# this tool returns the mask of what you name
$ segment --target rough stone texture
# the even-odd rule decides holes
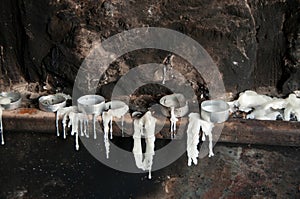
[[[206,49],[218,66],[224,78],[226,89],[235,93],[247,89],[254,89],[259,87],[276,86],[286,93],[299,88],[299,41],[299,0],[293,0],[288,1],[280,0],[265,1],[257,0],[233,1],[229,0],[219,1],[208,1],[182,0],[174,1],[164,0],[154,1],[150,0],[140,1],[132,0],[128,1],[114,0],[109,1],[47,0],[40,1],[28,0],[2,0],[1,4],[0,19],[0,34],[2,81],[1,85],[9,85],[9,78],[13,83],[19,81],[19,77],[23,77],[29,81],[38,81],[45,84],[47,76],[53,88],[71,88],[78,69],[82,61],[88,53],[94,40],[103,40],[115,34],[131,28],[150,26],[170,28],[186,34],[196,40]],[[105,75],[105,83],[117,81],[119,77],[131,68],[149,61],[162,63],[168,52],[151,51],[151,53],[138,52],[122,56]],[[180,62],[174,62],[174,67],[181,68],[186,67]],[[201,84],[204,83],[194,75],[191,79]]]
[[[67,140],[59,139],[54,135],[46,134],[20,133],[5,133],[6,145],[0,147],[0,162],[1,166],[0,173],[0,198],[117,198],[147,198],[152,199],[173,198],[177,199],[198,198],[240,198],[300,198],[300,163],[299,148],[263,147],[239,145],[225,145],[217,144],[214,149],[215,156],[211,158],[206,157],[200,160],[197,166],[188,167],[186,154],[167,167],[152,173],[152,180],[147,180],[148,173],[136,174],[131,174],[117,171],[106,166],[97,161],[81,144],[80,151],[74,151],[74,137],[67,136]],[[114,137],[113,142],[118,146],[126,150],[131,150],[133,140],[124,138],[118,139]],[[167,144],[162,140],[156,140],[156,147],[158,148]]]

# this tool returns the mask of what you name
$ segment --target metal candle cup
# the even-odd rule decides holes
[[[22,101],[20,93],[16,92],[1,92],[0,95],[0,97],[4,97],[9,98],[11,102],[7,104],[1,104],[2,107],[6,110],[11,110],[19,108],[21,105],[21,99]]]
[[[103,97],[99,95],[85,95],[78,98],[77,102],[78,110],[81,112],[88,114],[95,114],[97,115],[102,113],[105,108],[105,101],[104,97]]]
[[[208,100],[201,103],[201,116],[204,120],[215,123],[221,123],[227,120],[229,116],[229,110],[230,108],[226,101],[218,100]]]
[[[50,95],[46,96],[43,96],[39,98],[39,108],[44,111],[49,112],[56,112],[57,110],[66,106],[66,98],[62,96],[58,95]]]
[[[179,93],[173,93],[175,94],[167,95],[165,96],[160,99],[160,104],[163,105],[162,110],[163,115],[167,116],[168,118],[170,115],[170,108],[173,107],[174,107],[174,113],[176,117],[182,117],[187,114],[189,110],[187,101],[183,95]]]

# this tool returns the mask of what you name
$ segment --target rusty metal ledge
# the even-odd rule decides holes
[[[235,119],[230,119],[224,123],[224,127],[221,135],[218,141],[221,142],[239,143],[248,144],[275,145],[288,146],[300,146],[300,122],[270,121]],[[3,127],[5,132],[14,131],[29,132],[52,133],[56,133],[55,117],[55,113],[50,113],[31,108],[23,108],[11,111],[3,111]],[[169,122],[166,118],[159,118],[157,121],[157,128],[159,132],[155,136],[162,139],[170,139]],[[132,120],[129,114],[125,116],[124,125],[124,130],[127,134],[127,136],[131,136],[132,132]],[[119,137],[121,134],[120,128],[114,124],[114,134]],[[180,119],[179,124],[187,124],[187,117]],[[183,132],[176,136],[179,140],[182,136]],[[120,120],[115,120],[116,122],[120,122]]]

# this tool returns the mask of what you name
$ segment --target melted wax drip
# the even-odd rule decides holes
[[[260,95],[253,91],[249,90],[240,94],[239,98],[233,102],[229,102],[232,112],[235,112],[235,106],[238,110],[249,113],[247,112],[253,111],[247,115],[247,119],[270,120],[275,120],[279,117],[281,117],[286,121],[291,121],[291,115],[295,115],[300,122],[300,98],[297,98],[297,94],[291,94],[285,99],[273,97],[274,98],[264,95]],[[283,109],[283,114],[281,113]]]
[[[109,111],[105,112],[103,112],[102,115],[103,122],[104,132],[104,141],[106,152],[106,157],[108,160],[109,156],[109,150],[110,152],[109,146],[110,146],[108,138],[109,128],[110,130],[109,125],[111,122],[111,116]]]
[[[124,137],[124,116],[122,116],[121,121],[121,129],[122,137]]]
[[[193,162],[196,166],[197,165],[198,161],[197,159],[199,154],[199,152],[197,148],[198,142],[199,144],[199,140],[200,122],[197,121],[201,118],[200,117],[199,114],[194,113],[193,115],[192,112],[189,116],[189,122],[187,130],[187,150],[188,162],[188,166],[192,166],[191,165]],[[205,135],[204,138],[205,140]],[[202,138],[203,140],[203,137]]]
[[[166,65],[164,65],[163,70],[163,77],[162,84],[165,84],[166,78]]]
[[[176,123],[178,120],[178,119],[175,114],[174,112],[175,108],[176,107],[171,107],[171,114],[170,112],[171,116],[170,118],[171,124],[170,128],[171,134],[171,139],[174,139],[175,137],[176,127]]]
[[[62,122],[63,128],[63,138],[66,139],[66,127],[72,128],[71,131],[71,135],[76,137],[75,138],[75,149],[79,151],[79,134],[80,132],[80,136],[84,136],[89,137],[88,130],[87,132],[88,120],[88,116],[84,113],[79,113],[77,107],[75,106],[71,106],[73,107],[66,107],[58,110],[56,114],[56,123],[57,133],[58,137],[60,135],[59,131],[58,122],[60,116],[63,116]]]
[[[123,130],[124,116],[129,109],[129,108],[124,102],[114,101],[116,102],[111,101],[113,102],[107,102],[109,103],[108,108],[108,110],[103,112],[102,115],[103,124],[104,132],[104,141],[106,152],[106,158],[109,158],[109,153],[110,149],[109,148],[110,144],[109,142],[108,135],[110,132],[110,139],[114,138],[113,137],[113,117],[122,118],[122,136],[123,134]],[[120,105],[120,107],[118,106],[115,108],[114,109],[112,105],[116,105],[114,104]]]
[[[77,107],[75,106],[71,106],[73,107],[66,107],[59,109],[56,113],[56,126],[57,136],[60,136],[59,128],[58,124],[59,122],[59,118],[60,116],[64,116],[69,114],[69,112],[76,110],[77,110]]]
[[[203,132],[202,137],[202,141],[205,141],[205,136],[208,136],[209,140],[209,157],[215,156],[214,155],[213,150],[212,137],[212,133],[211,133],[214,126],[214,124],[210,122],[205,121],[201,119],[200,120],[200,115],[197,113],[190,113],[189,116],[189,122],[187,130],[187,147],[188,163],[188,167],[189,165],[190,167],[193,162],[196,166],[198,162],[198,160],[197,160],[199,153],[197,146],[199,142],[199,133],[201,128]]]
[[[2,118],[3,109],[0,105],[0,127],[1,141],[1,145],[4,145],[5,144],[4,137],[3,127]]]
[[[95,114],[93,114],[93,127],[94,139],[97,139],[96,128],[96,121],[97,115]]]
[[[156,119],[152,116],[150,111],[149,111],[145,113],[145,114],[142,118],[136,119],[134,121],[134,132],[133,136],[134,142],[133,152],[135,160],[136,166],[140,169],[149,171],[148,178],[151,179],[151,172],[153,161],[153,157],[155,153],[154,151],[155,135],[155,129]],[[144,156],[143,158],[143,156],[141,142],[141,137],[144,136],[145,138],[146,146],[146,150]]]

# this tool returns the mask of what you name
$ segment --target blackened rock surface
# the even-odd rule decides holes
[[[4,58],[8,61],[12,59],[10,66],[21,72],[14,74],[8,74],[8,77],[23,76],[28,80],[37,80],[44,82],[49,75],[59,82],[65,82],[65,87],[71,87],[79,67],[91,48],[94,41],[103,40],[117,33],[133,28],[149,26],[170,28],[188,35],[200,43],[208,52],[216,63],[222,73],[227,90],[235,93],[247,89],[253,89],[263,86],[275,86],[281,81],[287,80],[290,75],[284,63],[288,53],[290,26],[299,26],[294,23],[285,23],[296,14],[299,1],[287,1],[279,0],[263,1],[259,0],[233,1],[228,0],[220,1],[207,1],[183,0],[173,1],[163,0],[155,1],[151,0],[137,1],[133,0],[127,1],[114,0],[110,1],[48,0],[43,1],[23,0],[13,0],[6,4],[2,3],[1,15],[5,16],[6,10],[10,10],[14,13],[20,13],[20,18],[16,20],[16,25],[1,29],[0,33],[6,35],[2,40],[1,45],[7,50],[11,42],[16,50],[11,53],[11,58]],[[149,61],[161,63],[167,54],[142,54],[137,51],[135,55],[121,57],[113,72],[106,73],[105,81],[112,82],[117,80],[122,75],[120,71],[126,72],[133,67]],[[289,54],[294,54],[299,47],[294,45],[296,49]],[[174,62],[174,66],[181,66],[180,62]],[[202,78],[195,84],[204,83]],[[197,74],[192,77],[197,79]],[[5,70],[9,67],[4,65]]]
[[[254,69],[255,85],[256,87],[263,86],[265,87],[270,86],[275,86],[281,77],[282,74],[283,60],[286,49],[285,38],[283,31],[283,29],[287,7],[287,3],[284,1],[274,1],[276,0],[267,1],[253,0],[250,4],[252,12],[253,12],[255,21],[257,50],[256,52],[257,56],[256,64]]]
[[[5,0],[0,2],[0,64],[0,89],[5,90],[10,87],[14,83],[18,83],[23,81],[22,74],[27,73],[24,69],[24,62],[23,55],[24,45],[20,41],[24,40],[23,34],[22,34],[24,30],[20,18],[20,10],[17,1]]]
[[[299,5],[299,1],[288,1],[288,5],[289,13],[287,13],[286,20],[284,25],[284,29],[287,39],[287,49],[284,61],[285,61],[283,74],[282,78],[280,82],[283,83],[281,86],[283,94],[287,94],[291,92],[296,90],[300,90],[300,28],[299,24],[300,18]],[[298,4],[294,3],[298,2]]]

